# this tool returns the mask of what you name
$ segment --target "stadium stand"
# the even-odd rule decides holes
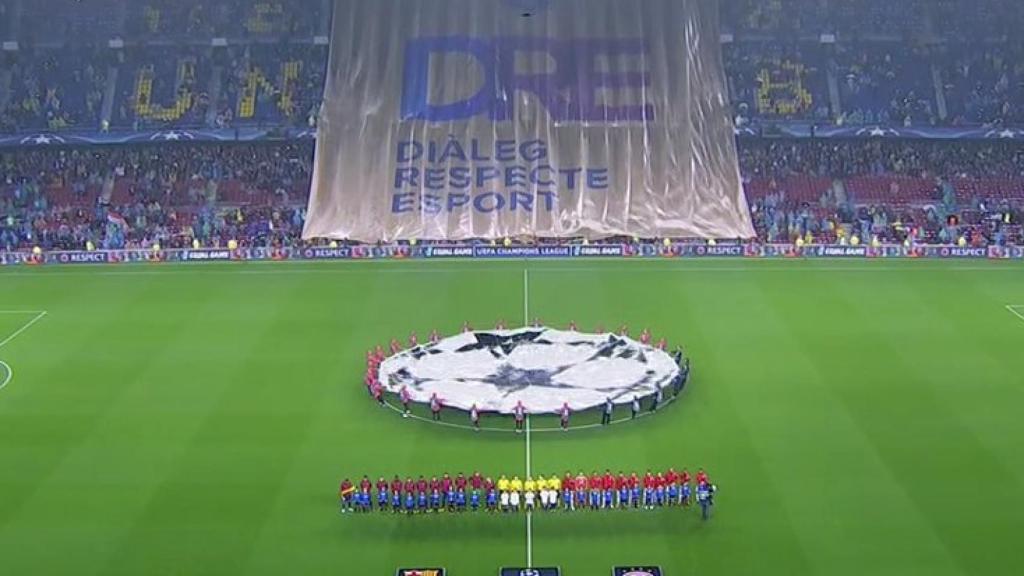
[[[0,35],[11,40],[0,55],[0,135],[21,135],[37,144],[38,134],[129,134],[173,130],[237,130],[256,126],[293,135],[290,139],[244,144],[177,143],[32,148],[16,137],[0,154],[0,249],[79,248],[87,242],[104,247],[204,244],[218,246],[233,238],[252,246],[299,245],[312,162],[312,141],[295,139],[291,130],[314,129],[326,68],[329,1],[236,0],[214,3],[193,0],[0,2]],[[757,230],[762,241],[842,242],[854,235],[900,242],[910,234],[923,241],[950,242],[964,236],[977,245],[1020,242],[1024,186],[1024,130],[1024,53],[991,1],[745,0],[722,3],[723,51],[740,138],[740,165]],[[951,132],[933,139],[895,129],[976,129],[976,138],[964,139]],[[816,138],[820,131],[865,126],[838,138]]]

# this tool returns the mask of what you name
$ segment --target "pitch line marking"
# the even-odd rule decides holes
[[[1023,313],[1017,309],[1024,310],[1024,305],[1018,305],[1005,305],[1006,309],[1019,318],[1019,319],[1024,320],[1024,313]]]
[[[532,510],[527,510],[526,515],[526,539],[527,543],[526,554],[526,567],[531,569],[533,564],[532,539]],[[529,480],[531,476],[531,444],[530,437],[531,431],[529,414],[527,415],[525,423],[526,447],[526,476]]]
[[[526,568],[532,568],[533,560],[532,541],[533,537],[532,532],[532,510],[527,510],[525,522],[526,526]],[[526,475],[527,480],[531,477],[531,434],[530,417],[527,413],[525,423],[525,453]],[[524,297],[523,304],[523,326],[529,326],[529,268],[524,265],[523,274],[523,293]]]
[[[4,367],[6,371],[6,376],[2,383],[0,383],[0,390],[3,390],[12,379],[13,377],[13,370],[10,365],[0,359],[0,366]]]
[[[12,341],[18,336],[27,330],[33,325],[47,315],[47,311],[28,311],[0,310],[0,314],[35,314],[34,317],[9,336],[0,342],[0,348]],[[13,378],[13,371],[12,366],[0,359],[0,366],[5,367],[6,375],[0,386],[0,392],[8,385]]]
[[[8,337],[0,342],[0,348],[12,341],[35,324],[36,323],[47,315],[47,311],[31,312],[23,312],[7,311],[1,313],[10,314],[22,313],[27,314],[36,313],[34,317]]]
[[[524,268],[523,273],[523,279],[524,311],[523,326],[525,327],[529,326],[529,273],[528,268]]]

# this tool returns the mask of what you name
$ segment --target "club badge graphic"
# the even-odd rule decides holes
[[[612,576],[662,576],[661,568],[657,566],[618,566],[613,568]]]
[[[446,576],[446,572],[444,568],[399,568],[396,572],[396,576]]]

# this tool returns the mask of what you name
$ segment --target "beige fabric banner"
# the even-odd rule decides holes
[[[360,240],[499,238],[518,235],[600,237],[614,235],[653,237],[749,238],[754,235],[739,175],[719,42],[717,2],[712,0],[335,0],[330,61],[319,125],[313,183],[304,237]]]

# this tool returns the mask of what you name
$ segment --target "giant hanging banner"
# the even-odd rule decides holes
[[[738,171],[733,125],[729,117],[715,0],[335,0],[330,60],[317,138],[316,163],[304,236],[360,240],[497,238],[522,235],[752,238],[754,234]]]

